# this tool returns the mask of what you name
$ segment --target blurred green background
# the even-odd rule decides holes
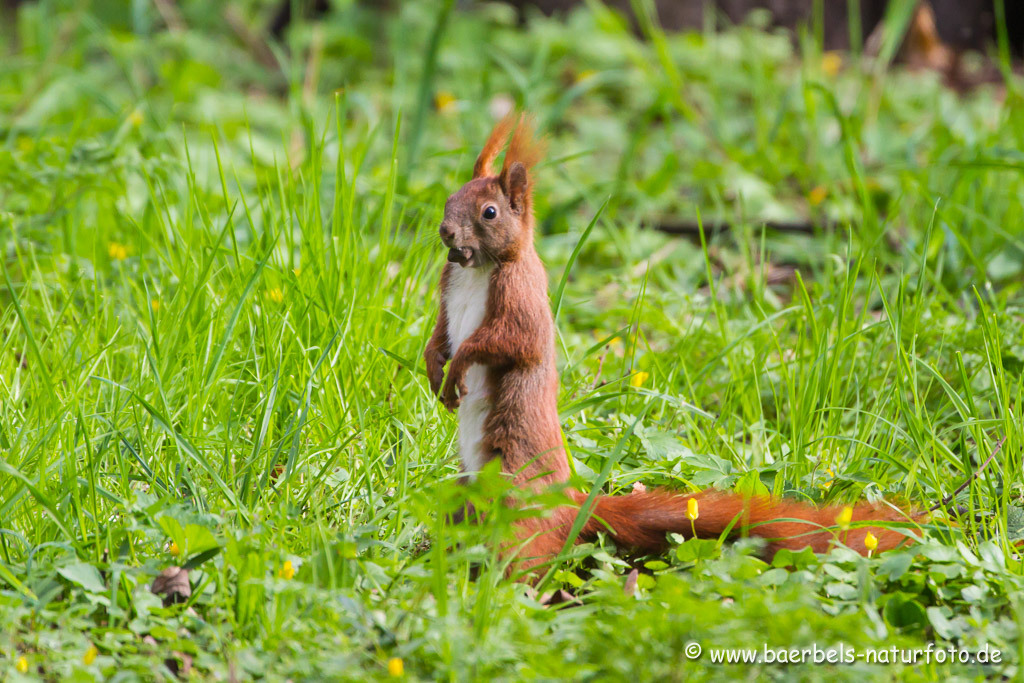
[[[625,13],[593,1],[551,16],[498,3],[331,3],[326,12],[296,18],[276,40],[268,30],[276,3],[134,2],[27,2],[4,5],[0,73],[0,557],[0,670],[8,680],[414,678],[966,678],[1019,675],[1023,594],[1021,574],[1024,331],[1021,83],[1005,30],[979,54],[948,44],[958,73],[914,60],[915,3],[891,2],[878,30],[848,51],[829,50],[820,20],[780,29],[763,11],[717,30],[664,31],[654,3],[639,0]],[[557,314],[562,422],[581,487],[611,466],[610,492],[629,491],[634,481],[686,489],[714,486],[834,503],[883,498],[934,512],[916,548],[867,559],[847,550],[762,562],[750,543],[678,542],[664,558],[630,558],[605,542],[578,547],[540,590],[569,589],[584,605],[557,610],[505,576],[496,550],[511,518],[499,503],[481,528],[446,527],[443,515],[467,496],[484,506],[500,496],[500,481],[455,487],[455,422],[429,393],[419,358],[437,308],[436,279],[445,257],[435,234],[445,198],[464,182],[493,122],[512,107],[532,111],[549,140],[549,156],[537,169],[538,248],[547,265]],[[949,646],[1001,648],[999,665],[716,666],[681,655],[690,641],[705,647]],[[165,606],[149,587],[167,567],[186,567],[190,597]],[[642,570],[632,596],[622,590],[632,567]]]

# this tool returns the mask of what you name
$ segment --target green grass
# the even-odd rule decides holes
[[[815,45],[744,25],[719,34],[661,35],[652,23],[645,43],[599,4],[560,20],[532,17],[523,28],[499,5],[450,12],[445,4],[406,3],[392,16],[346,2],[319,27],[296,26],[275,70],[260,63],[205,3],[181,3],[184,32],[168,32],[153,4],[38,2],[22,7],[0,66],[0,588],[0,677],[74,680],[172,678],[164,660],[188,653],[197,678],[352,679],[387,677],[389,658],[402,658],[406,678],[907,678],[1020,676],[1024,619],[1022,472],[1024,388],[1024,112],[1017,82],[960,96],[941,87],[935,75],[848,61],[834,74]],[[527,587],[507,580],[494,552],[514,513],[496,504],[480,528],[448,527],[442,519],[467,494],[484,506],[504,490],[493,476],[465,492],[454,485],[456,422],[429,393],[420,357],[436,311],[436,281],[444,256],[435,234],[445,197],[463,182],[493,121],[491,107],[507,100],[535,112],[550,137],[550,158],[537,170],[538,247],[548,267],[558,317],[562,423],[582,487],[611,465],[611,492],[633,484],[758,489],[820,503],[883,498],[927,509],[970,482],[920,530],[924,544],[867,560],[845,550],[760,562],[750,544],[681,543],[664,557],[629,559],[603,543],[581,547],[557,567],[544,589],[571,588],[584,606],[545,609]],[[775,647],[992,647],[1003,651],[998,665],[712,666],[708,649]],[[190,567],[191,600],[165,608],[148,588],[158,571],[173,564]],[[700,220],[705,240],[676,239],[642,226]],[[808,221],[809,234],[767,230],[765,221]],[[644,569],[633,597],[621,590],[631,565]],[[706,649],[697,662],[683,656],[690,641]],[[255,21],[267,8],[238,4]]]

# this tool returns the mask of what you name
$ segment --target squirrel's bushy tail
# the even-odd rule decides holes
[[[608,533],[618,544],[646,552],[659,552],[667,547],[666,533],[674,532],[687,537],[718,538],[729,529],[729,537],[752,536],[766,539],[768,556],[783,548],[798,550],[808,546],[818,553],[827,552],[835,540],[862,554],[869,552],[864,542],[869,532],[877,539],[876,553],[910,542],[907,536],[894,529],[870,526],[853,526],[842,531],[837,523],[844,506],[817,507],[796,501],[759,496],[749,498],[733,493],[710,491],[688,494],[656,490],[617,496],[599,496],[595,498],[594,512],[583,528],[580,538],[591,539],[600,531]],[[852,507],[852,522],[906,522],[914,517],[888,506],[862,503]],[[687,514],[690,498],[697,501],[697,518],[691,522]],[[576,502],[582,504],[587,496],[578,493]]]

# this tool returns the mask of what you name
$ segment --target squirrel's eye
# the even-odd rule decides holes
[[[483,211],[483,218],[489,220],[494,219],[497,215],[497,211],[495,207],[489,204]]]

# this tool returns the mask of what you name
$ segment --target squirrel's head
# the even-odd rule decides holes
[[[473,178],[448,199],[439,232],[442,241],[449,249],[448,260],[464,267],[473,267],[516,260],[523,248],[531,244],[533,235],[531,167],[542,157],[543,146],[534,140],[532,120],[528,117],[510,114],[496,125],[475,164]],[[492,163],[512,134],[500,174],[493,175]]]

